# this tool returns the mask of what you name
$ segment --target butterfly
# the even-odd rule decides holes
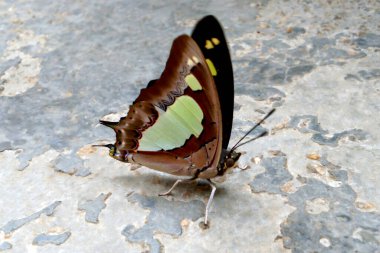
[[[204,226],[208,224],[208,213],[216,188],[211,179],[225,175],[228,170],[233,167],[241,154],[235,151],[237,144],[231,149],[227,149],[231,133],[233,118],[234,96],[234,84],[232,64],[227,43],[221,25],[214,16],[209,15],[200,20],[196,25],[191,36],[182,35],[174,39],[165,68],[159,79],[150,81],[146,88],[142,89],[139,95],[130,107],[126,116],[121,118],[119,122],[113,122],[100,120],[100,123],[113,129],[116,133],[116,140],[115,144],[99,145],[109,148],[109,155],[119,161],[138,164],[163,172],[178,176],[186,176],[190,178],[177,180],[170,190],[160,195],[168,195],[180,182],[198,179],[206,179],[212,188],[205,212]]]

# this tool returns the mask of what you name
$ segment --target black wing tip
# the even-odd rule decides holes
[[[210,20],[217,21],[219,23],[218,19],[213,15],[211,14],[209,14],[207,15],[202,18],[201,18],[199,22],[204,21],[202,20],[207,20],[212,21]]]
[[[102,120],[99,120],[99,123],[108,127],[113,128],[120,122],[114,122]]]
[[[195,27],[196,27],[204,23],[207,23],[207,27],[210,28],[210,26],[213,27],[220,27],[222,30],[222,26],[218,19],[213,15],[210,14],[205,16],[198,21]]]

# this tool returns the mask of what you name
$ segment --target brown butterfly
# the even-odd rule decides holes
[[[100,123],[112,128],[116,133],[116,144],[98,145],[108,147],[110,156],[122,162],[134,163],[177,176],[186,176],[190,178],[177,180],[170,190],[160,195],[168,195],[179,182],[198,179],[205,179],[211,185],[212,190],[206,207],[204,225],[208,224],[208,213],[216,188],[210,179],[224,175],[228,169],[233,167],[241,154],[235,151],[239,143],[248,133],[232,148],[228,150],[233,118],[234,94],[233,69],[226,40],[220,24],[214,16],[207,16],[198,22],[191,36],[181,35],[174,40],[166,66],[159,79],[150,81],[147,87],[141,90],[139,95],[130,107],[128,114],[118,122],[100,121]],[[260,123],[271,114],[273,109]]]

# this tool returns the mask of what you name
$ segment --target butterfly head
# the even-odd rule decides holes
[[[93,146],[98,146],[105,147],[109,148],[109,156],[110,156],[115,159],[124,162],[128,162],[128,151],[122,150],[121,151],[118,147],[121,145],[116,145],[121,143],[121,141],[117,139],[117,143],[113,144],[99,145],[95,145]],[[119,122],[113,122],[101,120],[99,122],[103,125],[104,125],[111,128],[116,131],[117,130],[115,130]]]
[[[222,176],[223,175],[230,169],[234,167],[239,158],[240,158],[241,154],[240,152],[236,152],[235,150],[224,150],[223,153],[223,155],[218,167],[218,175]]]
[[[108,144],[104,145],[92,145],[95,146],[105,147],[109,148],[109,156],[117,160],[124,162],[128,162],[127,155],[128,157],[128,152],[124,151],[119,151],[115,145],[113,144]]]
[[[113,146],[109,151],[109,155],[113,158],[122,162],[129,162],[128,159],[128,152],[124,151],[122,151],[118,150],[116,146],[115,145],[111,145]]]
[[[241,154],[240,152],[233,151],[229,152],[226,156],[224,161],[224,165],[227,169],[233,167],[239,158],[240,158]]]

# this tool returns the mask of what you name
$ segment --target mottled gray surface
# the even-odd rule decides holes
[[[294,128],[303,133],[313,133],[311,140],[319,144],[324,145],[337,146],[339,141],[344,138],[347,138],[352,141],[359,140],[365,140],[367,137],[367,133],[360,129],[353,129],[347,130],[337,133],[332,134],[327,131],[322,129],[320,125],[316,116],[308,115],[301,116],[293,116],[289,123],[289,127]]]
[[[184,202],[182,201],[169,201],[160,197],[148,197],[138,194],[134,194],[128,197],[128,200],[133,203],[137,202],[141,207],[150,210],[150,213],[144,226],[140,228],[136,228],[132,225],[128,225],[123,229],[122,234],[131,242],[137,242],[149,245],[150,252],[159,253],[163,248],[160,243],[160,242],[153,238],[154,233],[164,233],[176,236],[180,236],[182,232],[181,221],[185,219],[190,219],[194,221],[203,216],[205,206],[199,201]]]
[[[252,192],[257,193],[266,192],[276,194],[282,194],[281,186],[292,179],[294,177],[288,172],[287,165],[287,158],[285,154],[279,153],[272,157],[266,157],[261,161],[261,165],[265,168],[265,172],[257,175],[253,181],[249,184],[252,190]]]
[[[380,126],[378,114],[380,110],[380,3],[376,1],[312,1],[294,0],[282,2],[272,0],[250,1],[223,0],[219,1],[86,1],[20,1],[0,1],[0,169],[1,200],[0,217],[0,250],[13,246],[8,252],[234,252],[376,252],[380,247],[380,163]],[[118,120],[148,81],[159,76],[165,64],[172,40],[180,34],[190,33],[197,19],[212,12],[224,25],[233,61],[236,95],[232,144],[271,108],[276,107],[278,111],[250,136],[268,128],[270,135],[240,147],[243,154],[236,169],[218,187],[210,215],[210,229],[202,230],[199,226],[210,190],[208,186],[193,183],[179,185],[170,197],[157,197],[157,193],[165,191],[176,179],[145,168],[132,167],[110,159],[104,149],[90,147],[96,143],[114,142],[113,132],[99,125],[97,120],[103,117]],[[70,230],[70,240],[57,246],[53,242],[67,235]],[[42,243],[46,238],[52,242],[41,247],[32,243],[36,237]],[[113,193],[110,199],[103,193]],[[36,213],[43,205],[48,207]]]
[[[40,234],[36,236],[32,243],[33,243],[33,245],[43,246],[47,244],[61,245],[63,243],[71,236],[71,234],[70,232],[66,232],[64,233],[55,235],[45,234]]]
[[[43,214],[50,216],[53,214],[57,206],[61,204],[61,201],[56,201],[47,207],[31,215],[24,218],[18,219],[13,219],[8,222],[3,226],[0,229],[2,231],[6,234],[12,233],[14,231],[18,229],[28,223],[37,219]]]
[[[317,180],[313,179],[309,179],[306,185],[300,188],[296,193],[289,196],[289,200],[290,204],[297,207],[297,211],[291,214],[286,221],[282,224],[281,229],[284,239],[284,246],[288,248],[294,249],[294,252],[305,252],[305,248],[312,252],[323,252],[327,250],[334,252],[378,252],[380,243],[380,215],[373,213],[364,213],[358,210],[354,205],[356,195],[350,186],[344,184],[340,187],[335,188],[324,184]],[[306,202],[317,199],[320,198],[328,203],[328,211],[323,211],[320,213],[311,213],[306,210]],[[322,238],[329,242],[330,246],[323,245],[320,241]],[[359,231],[357,236],[354,237],[355,231]]]
[[[99,221],[99,215],[102,210],[102,209],[106,208],[106,206],[105,202],[111,195],[111,193],[106,194],[102,193],[100,195],[93,200],[91,200],[81,201],[83,202],[78,204],[78,210],[83,211],[85,211],[85,219],[87,222],[94,223],[98,223]]]

